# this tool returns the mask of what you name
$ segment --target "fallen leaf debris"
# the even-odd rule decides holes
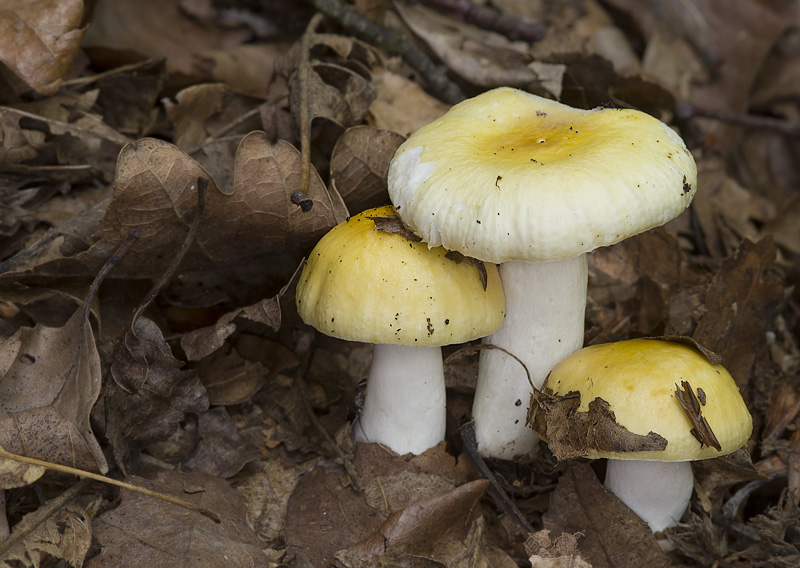
[[[449,2],[314,0],[306,3],[245,1],[39,0],[0,5],[0,447],[9,452],[127,480],[209,510],[222,521],[138,493],[3,459],[0,466],[0,566],[281,566],[612,567],[797,567],[800,517],[800,253],[798,26],[797,2],[698,0],[596,0]],[[602,485],[604,463],[582,461],[587,444],[618,449],[660,449],[666,442],[657,435],[637,436],[618,427],[609,404],[599,399],[578,413],[579,397],[532,391],[532,426],[544,438],[533,455],[473,467],[458,428],[469,422],[480,343],[446,349],[447,441],[418,456],[398,456],[377,444],[352,444],[353,399],[370,366],[371,346],[323,336],[301,323],[294,306],[294,290],[304,257],[330,228],[367,208],[390,204],[385,180],[392,154],[409,134],[440,117],[452,104],[498,86],[512,86],[586,110],[601,106],[644,110],[680,132],[699,167],[695,202],[670,224],[590,253],[585,345],[660,335],[691,343],[729,368],[754,419],[754,435],[739,453],[695,463],[695,492],[683,522],[658,537]],[[674,394],[701,446],[720,446],[704,419],[705,395],[688,376],[676,378]],[[378,229],[407,234],[399,220],[388,219]],[[199,179],[208,180],[204,207],[198,208]],[[451,261],[473,263],[484,280],[483,263],[452,254]]]

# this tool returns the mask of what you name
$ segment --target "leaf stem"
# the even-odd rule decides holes
[[[60,472],[75,475],[84,479],[89,479],[120,487],[168,502],[202,514],[216,523],[222,522],[217,515],[211,511],[187,501],[182,500],[172,496],[157,492],[101,475],[71,467],[10,453],[0,448],[0,458],[33,465]]]

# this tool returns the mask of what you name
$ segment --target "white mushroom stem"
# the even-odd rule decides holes
[[[375,344],[364,404],[360,418],[354,426],[356,441],[380,442],[400,455],[408,453],[419,454],[436,445],[444,439],[446,416],[444,376],[441,347],[421,347]]]
[[[549,262],[534,262],[512,261],[503,263],[499,268],[506,299],[506,314],[502,326],[493,334],[484,339],[484,343],[498,346],[511,353],[524,363],[536,388],[540,388],[551,369],[564,358],[583,347],[585,310],[588,278],[586,254],[569,259]],[[539,439],[526,423],[532,389],[524,369],[514,358],[498,349],[483,349],[480,354],[479,373],[473,408],[473,415],[479,452],[485,457],[508,459],[531,452]]]
[[[678,523],[688,507],[692,493],[694,478],[690,462],[668,462],[625,460],[608,460],[605,486],[641,518],[647,522],[653,532],[659,532]]]

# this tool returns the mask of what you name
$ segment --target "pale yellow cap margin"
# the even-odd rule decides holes
[[[299,314],[305,322],[325,334],[347,340],[400,345],[439,346],[469,341],[491,334],[501,325],[504,315],[505,301],[497,267],[486,263],[487,286],[484,292],[475,264],[446,259],[447,251],[440,247],[429,249],[426,243],[409,241],[403,236],[376,230],[374,221],[368,218],[397,215],[392,207],[383,207],[365,211],[336,226],[321,239],[310,254],[297,286],[296,301]]]
[[[581,404],[577,412],[587,412],[589,403],[596,398],[605,399],[618,424],[635,434],[645,435],[652,431],[668,441],[665,451],[618,453],[590,450],[586,457],[598,458],[665,461],[691,461],[719,457],[737,450],[746,443],[752,432],[752,418],[732,377],[722,365],[714,365],[695,348],[678,342],[652,339],[636,339],[587,347],[566,358],[553,369],[543,386],[562,396],[573,390],[581,394]],[[675,396],[676,384],[679,389],[682,381],[687,381],[695,393],[701,388],[706,398],[700,410],[722,447],[721,451],[702,445],[691,433],[692,425]]]
[[[405,224],[425,242],[493,263],[511,260],[544,261],[570,258],[660,225],[679,215],[691,203],[697,184],[696,163],[680,137],[667,125],[647,114],[632,110],[608,109],[580,110],[515,89],[503,87],[495,89],[453,106],[443,117],[419,129],[398,148],[388,174],[389,195]]]

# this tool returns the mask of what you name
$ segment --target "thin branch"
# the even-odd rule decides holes
[[[300,84],[300,115],[301,169],[297,190],[305,194],[308,194],[311,174],[311,124],[309,88],[310,82],[310,52],[312,45],[312,41],[323,18],[321,14],[314,14],[302,38],[300,58],[298,69],[298,80]]]
[[[40,526],[64,507],[71,501],[89,485],[89,480],[83,479],[76,483],[68,489],[39,508],[25,516],[22,521],[15,526],[13,532],[7,539],[0,539],[0,558],[4,558],[13,547],[24,540]]]
[[[483,29],[496,32],[512,40],[520,40],[530,42],[537,42],[545,38],[546,29],[542,24],[526,22],[514,17],[509,16],[489,6],[475,4],[469,0],[417,0],[420,2],[438,11],[451,13],[460,19]]]
[[[216,523],[221,523],[220,519],[216,514],[209,510],[189,502],[161,493],[153,491],[98,474],[62,465],[10,453],[0,448],[0,458],[33,465],[60,472],[75,475],[82,478],[98,481],[123,488],[165,501],[173,504],[202,514]]]
[[[750,114],[738,113],[701,107],[684,100],[676,103],[676,113],[679,117],[684,119],[700,117],[719,121],[748,128],[770,130],[791,138],[800,138],[800,121],[781,119]]]
[[[488,492],[499,509],[509,516],[514,522],[529,532],[534,532],[534,528],[501,487],[492,471],[488,467],[478,451],[473,422],[467,422],[458,431],[462,441],[464,455],[480,477],[490,481]]]
[[[451,104],[455,104],[464,100],[465,96],[459,87],[447,77],[447,67],[435,64],[427,55],[420,50],[404,35],[395,31],[376,25],[366,18],[349,9],[337,0],[311,0],[312,5],[321,12],[334,19],[355,36],[394,55],[399,55],[427,81],[432,92],[440,99]]]
[[[173,259],[163,274],[141,301],[124,328],[119,340],[115,346],[110,360],[108,375],[113,378],[115,365],[128,333],[133,333],[135,323],[144,311],[166,285],[179,266],[195,238],[206,205],[207,189],[210,182],[207,178],[199,177],[196,184],[198,197],[198,201],[195,216],[191,226],[178,253]],[[131,392],[115,379],[115,383],[127,392]]]

